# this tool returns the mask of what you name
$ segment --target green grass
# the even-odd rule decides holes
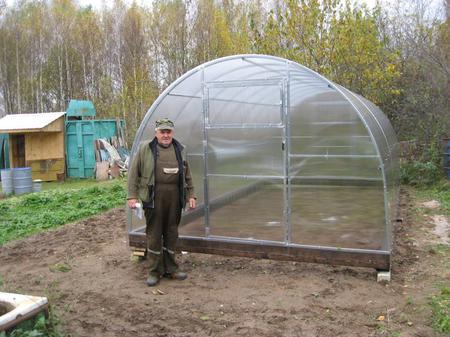
[[[429,302],[432,310],[432,323],[435,330],[439,332],[450,333],[450,282],[440,287],[440,294],[432,296]],[[450,182],[447,180],[443,180],[431,187],[427,188],[422,188],[416,189],[415,194],[420,201],[438,200],[440,203],[440,207],[435,210],[431,210],[423,211],[424,213],[443,214],[450,220]],[[443,256],[445,260],[449,261],[450,257],[450,244],[438,244],[429,248],[430,252]],[[448,269],[448,261],[446,266]]]
[[[447,217],[450,217],[450,181],[446,180],[442,180],[437,184],[432,187],[428,188],[416,188],[416,194],[418,198],[428,201],[434,199],[439,201],[441,205],[440,208],[444,213]]]
[[[52,181],[54,182],[42,182],[42,191],[51,190],[57,190],[78,189],[87,188],[95,186],[105,186],[114,185],[118,182],[124,180],[112,180],[98,181],[94,179],[90,178],[86,179],[80,179],[68,178],[62,182]]]
[[[450,332],[450,284],[446,285],[448,286],[443,286],[439,295],[432,296],[430,302],[433,314],[432,313],[433,326],[437,331],[447,333],[445,332]]]
[[[49,315],[47,319],[42,312],[35,317],[21,323],[7,332],[0,332],[0,337],[56,337],[63,336],[59,330],[59,326],[60,322],[54,313],[51,306],[49,309]]]
[[[101,183],[91,180],[78,181],[63,183],[52,183],[44,185],[44,191],[37,193],[33,193],[4,199],[0,199],[0,246],[9,241],[21,238],[91,216],[101,213],[105,211],[125,204],[126,195],[125,180],[117,180]]]
[[[73,179],[63,182],[42,183],[42,192],[23,195],[22,196],[0,199],[0,246],[9,241],[18,239],[100,213],[112,208],[124,205],[126,197],[126,180],[119,180],[100,182],[90,179],[78,180]],[[50,306],[48,319],[43,314],[20,324],[7,332],[0,332],[0,337],[57,337],[63,335],[59,328],[60,322],[54,309]],[[63,261],[49,267],[51,271],[64,273],[71,270],[71,266]],[[0,290],[6,287],[3,276],[0,274]],[[56,296],[54,291],[50,291],[49,298]]]

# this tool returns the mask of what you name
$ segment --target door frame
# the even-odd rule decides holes
[[[202,101],[203,123],[203,140],[204,162],[203,183],[204,181],[204,200],[205,238],[211,237],[210,217],[211,207],[209,192],[209,170],[208,166],[209,130],[217,128],[241,128],[264,129],[270,128],[277,129],[282,129],[280,149],[283,166],[281,178],[283,186],[283,212],[282,218],[284,234],[284,242],[287,244],[291,242],[291,229],[290,216],[291,212],[289,166],[289,118],[288,111],[289,101],[289,96],[288,79],[284,77],[279,78],[252,80],[226,81],[208,82],[202,81]],[[243,125],[238,123],[216,124],[210,122],[210,90],[218,88],[255,87],[266,87],[269,86],[278,86],[280,91],[280,101],[279,106],[280,112],[280,122],[275,124],[271,123],[267,123],[247,124]],[[229,102],[233,102],[232,98]],[[234,101],[236,103],[240,102]]]

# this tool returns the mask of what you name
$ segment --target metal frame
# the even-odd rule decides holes
[[[204,123],[203,143],[204,147],[204,191],[205,213],[205,237],[212,237],[211,233],[210,220],[209,177],[221,177],[246,178],[275,179],[281,179],[286,185],[288,169],[284,164],[283,176],[251,175],[219,174],[210,174],[208,168],[208,130],[217,129],[250,129],[282,129],[283,131],[281,148],[283,160],[286,164],[286,157],[287,149],[285,148],[286,138],[286,121],[287,115],[286,92],[286,79],[284,78],[265,80],[218,81],[204,83],[204,76],[202,76],[202,92]],[[227,124],[217,123],[212,124],[210,121],[210,97],[209,93],[210,89],[219,88],[256,87],[264,87],[266,86],[278,86],[280,90],[280,122],[275,124],[274,123],[244,124],[231,123]],[[287,214],[285,210],[283,212],[283,221],[287,232],[290,225],[287,219]],[[288,204],[287,200],[286,187],[284,187],[284,205]],[[231,99],[230,102],[241,103],[238,101]]]
[[[185,217],[205,216],[205,238],[181,236],[179,240],[179,249],[205,253],[218,253],[226,255],[233,255],[324,263],[371,267],[388,271],[390,267],[390,238],[386,238],[386,246],[381,250],[344,249],[316,246],[305,246],[292,243],[292,226],[291,221],[292,203],[291,199],[292,193],[291,187],[294,180],[300,179],[313,182],[323,179],[335,183],[335,177],[293,177],[290,171],[291,158],[378,158],[381,178],[367,178],[365,182],[376,184],[382,181],[384,197],[386,228],[390,228],[388,222],[390,221],[386,173],[378,142],[384,140],[391,150],[387,135],[381,127],[381,122],[366,103],[356,95],[337,85],[311,70],[296,63],[276,57],[264,55],[236,55],[208,62],[188,72],[173,83],[160,95],[146,114],[136,135],[136,139],[140,140],[152,115],[167,96],[194,98],[202,100],[203,120],[203,153],[198,153],[205,158],[203,165],[204,202],[194,213],[186,213]],[[351,136],[369,138],[374,146],[376,155],[363,155],[291,154],[291,127],[290,108],[291,80],[297,76],[304,76],[298,69],[312,76],[306,79],[316,86],[319,81],[338,92],[355,111],[368,132],[368,136]],[[258,240],[250,241],[211,235],[210,220],[211,205],[208,177],[227,176],[250,178],[283,179],[283,210],[284,232],[284,242],[277,242]],[[228,128],[282,128],[282,148],[283,174],[279,176],[233,175],[210,174],[208,168],[208,131]],[[221,88],[243,86],[263,86],[265,85],[280,85],[280,108],[281,122],[277,124],[269,123],[237,125],[233,124],[211,124],[209,117],[210,101],[209,92],[210,88]],[[218,78],[205,80],[205,69],[209,66],[234,59],[241,59],[261,69],[261,80],[241,80],[223,81]],[[177,85],[198,71],[202,80],[200,92],[190,95],[176,92]],[[351,97],[363,105],[381,129],[383,140],[376,138],[363,114],[352,101]],[[129,237],[131,246],[145,248],[145,234],[142,230],[132,230],[130,220]],[[266,59],[283,63],[285,68],[269,67],[270,72],[276,72],[276,76],[264,78],[265,64],[258,64],[254,59]],[[232,98],[220,99],[210,100],[247,104]],[[356,177],[339,177],[340,183],[353,181]],[[137,140],[133,145],[132,156],[137,150]],[[335,123],[343,124],[351,122],[336,121]],[[215,200],[218,206],[223,201]],[[386,230],[386,236],[391,235],[390,231]],[[301,135],[295,138],[309,138]],[[254,102],[254,104],[271,105],[262,103]],[[182,107],[179,114],[185,111]]]

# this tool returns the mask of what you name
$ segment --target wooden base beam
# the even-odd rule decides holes
[[[203,238],[179,237],[177,249],[180,251],[186,251],[198,253],[217,254],[229,256],[236,256],[290,261],[294,261],[349,266],[374,268],[378,270],[390,270],[390,253],[385,251],[331,248],[325,247],[274,244],[270,243],[229,241],[214,240]],[[129,238],[130,246],[134,247],[145,248],[146,240],[144,233],[129,233]]]

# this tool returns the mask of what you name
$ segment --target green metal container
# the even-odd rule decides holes
[[[117,120],[66,120],[65,125],[67,172],[68,177],[79,178],[86,178],[93,177],[96,164],[94,140],[101,138],[108,139],[118,134],[117,125]],[[119,124],[120,128],[125,129],[125,122],[120,119]]]
[[[87,100],[70,100],[66,113],[66,118],[76,117],[77,118],[82,117],[80,118],[89,117],[95,117],[96,115],[96,111],[94,106],[92,102]]]

